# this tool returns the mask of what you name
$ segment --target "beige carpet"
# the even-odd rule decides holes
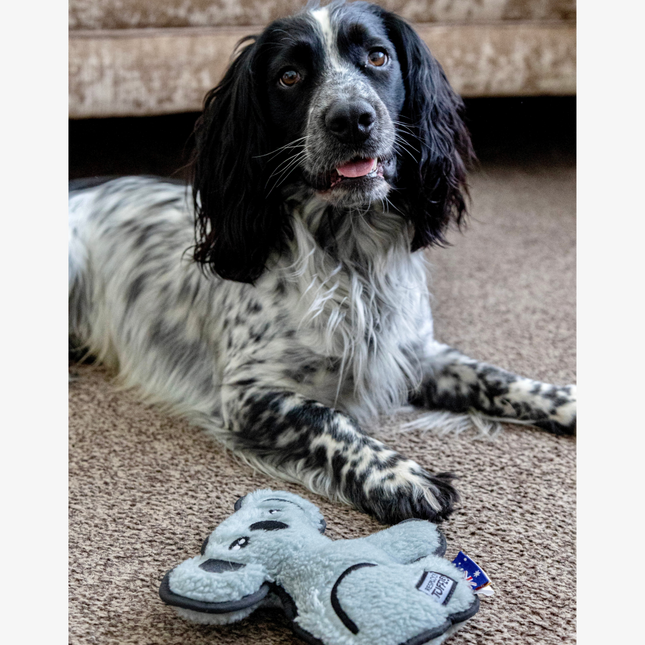
[[[304,495],[322,508],[331,538],[359,537],[380,528],[367,516],[251,471],[198,431],[137,401],[132,393],[118,392],[103,369],[85,365],[77,369],[80,377],[70,388],[70,642],[110,644],[298,644],[284,619],[259,611],[241,624],[222,628],[194,626],[181,620],[158,599],[157,590],[164,571],[197,552],[204,537],[231,512],[236,498],[258,487],[283,488]],[[507,426],[496,441],[477,441],[468,436],[440,438],[420,431],[400,432],[399,427],[411,414],[376,425],[371,431],[430,469],[458,473],[462,506],[443,526],[451,559],[461,549],[475,559],[492,578],[496,596],[482,599],[481,610],[450,643],[571,643],[575,641],[575,439],[550,436],[540,431]],[[472,176],[473,220],[465,235],[452,235],[453,247],[431,253],[437,336],[471,355],[535,378],[560,383],[575,382],[575,170],[569,163],[520,168],[491,164]]]

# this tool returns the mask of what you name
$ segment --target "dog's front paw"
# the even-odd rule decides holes
[[[450,481],[456,477],[449,473],[431,474],[425,471],[417,463],[406,459],[389,468],[379,472],[377,483],[372,476],[363,488],[360,501],[356,505],[362,510],[373,516],[382,523],[395,524],[406,519],[415,518],[426,519],[435,522],[439,522],[451,515],[460,497]]]
[[[554,434],[576,435],[577,407],[577,394],[575,385],[568,385],[563,387],[553,386],[540,395],[549,402],[548,414],[547,418],[537,421],[535,425]]]

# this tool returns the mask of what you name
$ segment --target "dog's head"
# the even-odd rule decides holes
[[[459,222],[465,213],[465,171],[472,154],[469,137],[461,119],[462,102],[449,85],[440,66],[416,32],[402,19],[373,4],[337,2],[271,23],[261,35],[247,38],[220,84],[208,94],[195,134],[194,192],[197,215],[197,244],[194,258],[227,279],[251,282],[261,275],[270,252],[279,247],[289,233],[288,213],[280,204],[294,186],[330,204],[337,211],[351,211],[387,197],[392,209],[414,225],[413,250],[444,241],[444,231],[452,220]]]

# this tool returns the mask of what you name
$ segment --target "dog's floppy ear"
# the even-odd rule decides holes
[[[399,120],[403,123],[400,134],[406,141],[406,148],[413,152],[414,161],[407,153],[401,156],[398,178],[399,196],[415,227],[415,234],[412,244],[414,250],[433,244],[444,244],[446,227],[453,221],[459,225],[466,214],[466,200],[468,196],[466,181],[466,169],[474,159],[470,136],[462,120],[463,102],[450,86],[442,68],[418,34],[402,18],[381,9],[381,17],[385,24],[390,39],[395,45],[405,84],[406,96],[404,106]]]
[[[281,210],[273,205],[265,194],[266,174],[266,155],[269,143],[263,108],[262,83],[256,76],[258,45],[258,36],[249,36],[238,43],[238,48],[249,41],[232,63],[221,82],[206,96],[204,110],[195,127],[195,155],[193,163],[193,192],[196,216],[196,241],[194,259],[224,278],[244,282],[252,282],[261,275],[270,252],[278,244],[283,232],[279,220]]]

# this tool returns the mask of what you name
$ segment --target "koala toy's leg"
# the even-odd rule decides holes
[[[228,386],[225,390],[223,401],[224,411],[231,447],[240,453],[249,463],[268,474],[303,484],[315,492],[351,504],[382,522],[392,524],[408,518],[415,517],[437,521],[446,518],[459,498],[450,482],[453,476],[447,473],[431,474],[415,462],[388,448],[380,442],[366,435],[352,417],[295,393],[254,386],[245,388]]]
[[[427,358],[424,380],[421,386],[411,397],[411,402],[427,408],[460,412],[476,411],[501,420],[536,426],[557,434],[576,434],[576,385],[558,386],[539,382],[513,374],[502,369],[467,357],[451,347],[436,343],[432,347]]]

